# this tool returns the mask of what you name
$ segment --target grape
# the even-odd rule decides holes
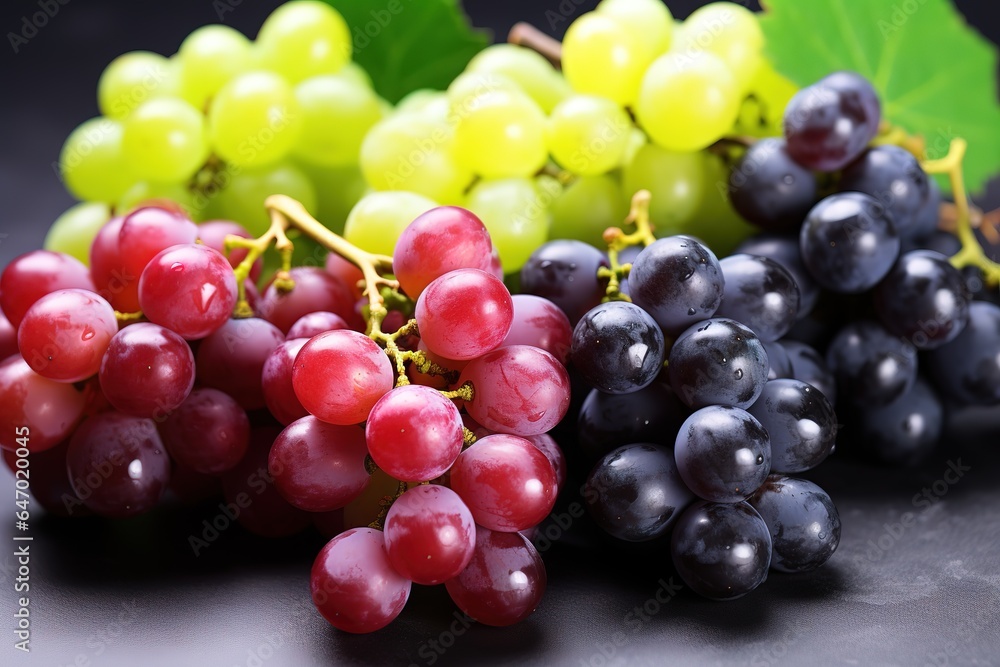
[[[651,384],[662,369],[664,357],[664,336],[659,326],[647,312],[635,304],[621,301],[611,301],[596,306],[580,319],[573,331],[570,359],[587,384],[608,393],[631,393]]]
[[[830,74],[795,94],[786,106],[783,121],[788,153],[795,160],[807,168],[820,171],[835,171],[844,167],[860,155],[867,145],[877,134],[881,116],[880,105],[877,94],[871,84],[861,76],[853,72],[841,71]]]
[[[858,191],[872,196],[887,209],[900,235],[905,237],[910,235],[909,230],[915,225],[917,218],[927,204],[930,195],[927,177],[915,156],[903,148],[892,145],[881,145],[870,148],[844,169],[838,186],[841,191]]]
[[[271,354],[285,339],[281,331],[268,322],[259,318],[231,319],[199,343],[197,355],[197,376],[201,384],[218,389],[231,396],[246,410],[255,410],[265,407],[266,403],[261,383],[264,364]]]
[[[29,456],[30,466],[30,492],[32,497],[46,512],[59,517],[80,516],[88,513],[87,509],[75,494],[70,483],[66,463],[66,454],[69,442],[67,441],[43,452],[32,451]],[[2,449],[0,453],[6,465],[17,477],[18,459],[14,450]]]
[[[131,517],[148,511],[157,505],[167,487],[170,471],[170,461],[153,421],[116,412],[105,412],[93,416],[83,422],[73,435],[67,453],[67,469],[74,492],[89,509],[100,515],[113,518]]]
[[[829,560],[840,543],[841,523],[838,511],[827,493],[813,482],[773,474],[749,501],[765,522],[771,535],[772,546],[770,568],[783,572],[805,572],[817,569]]]
[[[273,416],[285,426],[309,414],[295,395],[292,379],[294,361],[298,353],[309,339],[289,336],[287,340],[276,347],[267,358],[262,369],[261,385],[267,407]]]
[[[540,348],[550,353],[565,366],[572,341],[572,327],[564,312],[548,299],[528,294],[516,294],[512,296],[513,308],[513,320],[510,330],[500,347],[516,345],[528,345]]]
[[[725,282],[722,302],[716,312],[716,316],[732,318],[743,323],[752,329],[763,342],[773,342],[785,335],[795,324],[799,301],[799,292],[793,276],[778,262],[767,257],[742,254],[736,254],[722,259],[720,263]]]
[[[394,501],[385,518],[385,544],[388,557],[395,570],[406,578],[423,585],[435,585],[456,577],[469,565],[475,550],[476,528],[472,514],[458,494],[446,487],[435,485],[421,485],[410,489]]]
[[[768,380],[783,378],[790,378],[793,374],[791,362],[787,352],[780,342],[776,341],[770,342],[761,342],[768,356],[769,366]]]
[[[376,401],[393,388],[394,376],[392,365],[384,351],[371,339],[364,335],[350,330],[336,330],[315,336],[299,352],[293,365],[293,385],[297,398],[311,414],[328,423],[342,425],[358,424],[367,419]]]
[[[270,14],[261,27],[256,40],[260,61],[294,83],[316,75],[338,72],[349,62],[353,45],[349,29],[342,16],[330,6],[315,0],[295,0],[284,4]]]
[[[302,115],[302,132],[298,142],[293,149],[293,153],[303,160],[326,166],[342,166],[357,163],[362,141],[369,129],[380,120],[382,113],[377,95],[369,86],[338,75],[323,75],[309,78],[297,85],[294,92]]]
[[[178,50],[178,58],[181,96],[198,109],[205,109],[212,97],[231,79],[249,69],[253,57],[250,41],[238,31],[224,25],[205,25],[191,32],[183,41]]]
[[[363,429],[352,425],[346,426],[327,424],[310,415],[289,424],[275,440],[268,457],[268,469],[280,494],[293,506],[311,512],[323,512],[341,508],[359,496],[369,482],[369,475],[365,467],[365,459],[368,453]]]
[[[780,138],[765,138],[752,145],[734,166],[729,178],[728,189],[733,208],[748,221],[766,230],[777,232],[796,232],[809,211],[817,200],[817,184],[814,174],[791,159],[784,140]]]
[[[642,79],[641,87],[635,105],[635,112],[642,128],[655,143],[669,150],[678,151],[695,151],[705,148],[725,135],[736,121],[741,104],[740,89],[736,79],[726,62],[712,53],[696,51],[688,54],[669,53],[659,57],[649,67]]]
[[[700,198],[697,203],[697,213],[695,217],[684,224],[676,226],[676,230],[669,233],[685,233],[691,235],[710,247],[721,257],[731,253],[740,242],[759,230],[743,219],[733,208],[730,202],[726,186],[731,170],[731,162],[708,150],[704,154],[704,165],[705,173],[701,178],[709,186],[702,189]],[[666,230],[660,229],[659,236],[667,235]],[[711,220],[712,224],[703,224],[707,220]]]
[[[140,181],[128,189],[115,204],[114,209],[125,214],[146,206],[171,206],[183,211],[188,215],[195,215],[204,208],[195,204],[196,196],[182,183],[160,183],[145,181]]]
[[[800,246],[803,262],[816,282],[833,291],[845,293],[860,293],[873,287],[887,274],[898,257],[900,240],[893,221],[883,206],[870,196],[862,193],[848,192],[829,196],[822,200],[810,211],[801,229]]]
[[[889,404],[877,407],[867,406],[859,410],[854,422],[859,440],[867,451],[880,461],[895,466],[914,465],[926,459],[940,440],[944,425],[944,410],[942,402],[931,384],[919,376],[911,388]]]
[[[23,358],[36,373],[53,380],[69,383],[78,382],[96,374],[112,337],[119,331],[114,310],[108,302],[92,292],[80,288],[54,291],[37,300],[26,313],[18,329],[18,347]]]
[[[638,443],[621,446],[607,454],[590,472],[583,490],[583,496],[591,515],[600,527],[616,538],[632,542],[652,540],[666,534],[673,526],[684,507],[694,500],[693,495],[680,478],[670,450],[654,444]]]
[[[471,59],[466,67],[466,72],[492,75],[510,80],[534,100],[547,115],[563,99],[571,94],[570,87],[564,79],[543,56],[531,49],[511,44],[493,44],[482,50]]]
[[[202,474],[217,475],[233,468],[241,461],[249,446],[250,422],[244,410],[235,400],[222,392],[211,388],[198,388],[193,390],[185,401],[167,415],[159,426],[160,435],[172,459],[180,465]]]
[[[15,354],[0,362],[0,447],[9,450],[14,450],[24,445],[17,440],[25,435],[25,428],[29,429],[28,450],[33,453],[52,448],[62,442],[70,436],[83,416],[85,405],[84,395],[69,384],[55,382],[35,373],[21,357]]]
[[[396,388],[382,396],[372,408],[367,420],[365,431],[368,450],[375,464],[394,478],[411,481],[427,481],[441,476],[452,466],[463,447],[463,430],[461,416],[455,404],[435,389],[416,385],[409,385]]]
[[[762,53],[764,42],[764,36],[755,13],[745,7],[729,2],[713,2],[696,9],[684,22],[674,46],[675,50],[684,51],[686,56],[700,49],[710,52],[722,59],[731,72],[736,82],[744,88],[749,88],[763,62]]]
[[[333,330],[350,328],[344,318],[334,313],[325,311],[317,311],[303,316],[297,320],[288,331],[286,335],[287,339],[303,338],[307,339],[324,332]]]
[[[118,200],[133,183],[136,177],[126,162],[123,150],[123,126],[121,122],[107,118],[99,117],[84,122],[71,132],[63,145],[59,160],[60,173],[68,190],[79,199],[112,202]]]
[[[585,314],[600,303],[605,293],[604,287],[597,280],[597,269],[608,266],[607,257],[596,248],[580,241],[570,240],[554,240],[538,246],[520,269],[520,286],[522,292],[546,298],[556,304],[568,317],[574,326]]]
[[[627,26],[620,23],[614,18],[601,13],[589,12],[576,19],[567,29],[562,45],[562,61],[563,73],[575,92],[604,97],[622,106],[627,106],[635,102],[644,73],[656,54],[651,52],[647,43],[633,36]]]
[[[467,70],[460,74],[449,84],[444,98],[448,107],[447,116],[450,120],[455,120],[469,113],[476,106],[478,97],[488,92],[503,91],[523,94],[527,92],[512,79],[502,73]],[[436,115],[436,110],[440,103],[440,98],[436,98],[423,104],[419,108],[405,109],[402,103],[397,106],[397,113],[408,111],[423,114],[428,117]]]
[[[826,356],[828,366],[834,376],[841,395],[850,398],[852,402],[867,408],[882,406],[892,402],[911,388],[916,378],[917,368],[917,351],[909,342],[892,335],[876,322],[860,320],[843,326],[830,344]]]
[[[161,326],[151,323],[137,323],[122,329],[112,338],[100,368],[99,377],[101,388],[106,398],[116,409],[133,416],[161,420],[183,403],[192,390],[195,378],[195,360],[190,348],[181,336]]]
[[[608,172],[621,164],[630,138],[631,121],[623,109],[608,99],[590,95],[573,95],[560,102],[553,110],[547,120],[545,138],[548,149],[554,159],[564,168],[575,174],[584,175],[596,175]]]
[[[673,229],[690,221],[696,215],[705,191],[713,186],[707,177],[708,161],[704,152],[672,152],[650,142],[640,147],[633,159],[624,166],[622,174],[622,186],[625,193],[632,193],[645,189],[651,192],[650,217],[660,230]]]
[[[835,378],[829,369],[823,356],[813,348],[801,342],[790,340],[783,340],[779,344],[787,352],[791,367],[792,373],[790,377],[809,384],[819,390],[834,406],[837,396],[837,387]]]
[[[556,476],[557,486],[557,493],[564,487],[567,477],[567,461],[564,453],[553,437],[547,433],[525,436],[525,438],[530,442],[546,456],[552,466]]]
[[[554,239],[576,239],[595,246],[604,245],[603,232],[616,221],[625,218],[628,212],[628,206],[619,180],[612,174],[601,175],[581,177],[570,183],[552,203],[550,209],[552,221],[549,236]]]
[[[641,40],[649,54],[656,55],[663,53],[670,47],[673,37],[673,18],[668,7],[659,0],[601,0],[596,9],[597,13],[611,18],[627,29],[633,39]]]
[[[183,214],[177,211],[158,207],[144,207],[130,213],[122,221],[118,237],[118,258],[114,257],[113,251],[110,247],[113,241],[108,238],[109,249],[108,259],[120,261],[120,279],[121,286],[109,283],[106,289],[114,291],[115,286],[130,291],[134,283],[137,297],[139,284],[144,269],[160,252],[174,245],[194,244],[197,238],[198,230],[197,226]],[[119,268],[118,262],[110,266],[112,281],[115,277],[114,271]],[[92,266],[96,267],[98,262],[92,260]],[[114,298],[108,299],[115,306]]]
[[[432,209],[415,218],[402,232],[397,242],[393,258],[393,272],[403,290],[412,298],[416,299],[433,280],[455,269],[466,268],[488,270],[492,259],[492,245],[489,233],[479,218],[470,211],[459,207],[446,206]]]
[[[955,339],[931,352],[927,357],[927,367],[938,389],[945,395],[965,404],[982,405],[992,405],[1000,402],[1000,311],[1000,307],[985,301],[971,301],[969,308],[969,321],[965,328]]]
[[[812,311],[820,295],[820,288],[802,262],[798,236],[786,236],[769,233],[761,233],[746,239],[733,252],[767,257],[781,264],[793,278],[799,292],[798,318],[802,319]]]
[[[932,251],[917,250],[903,254],[889,273],[876,287],[874,293],[876,310],[880,320],[889,332],[904,337],[920,350],[934,349],[956,338],[968,322],[969,312],[969,298],[964,278],[960,272],[950,264],[947,257]]]
[[[303,170],[292,164],[285,162],[279,162],[262,167],[242,169],[233,174],[226,187],[218,193],[212,203],[219,214],[233,220],[238,220],[244,225],[251,237],[259,236],[265,233],[270,225],[270,216],[264,205],[267,198],[274,194],[284,194],[298,201],[311,213],[318,210],[316,189]]]
[[[640,390],[624,395],[607,394],[595,389],[590,391],[579,410],[577,426],[577,444],[587,463],[593,463],[615,448],[634,443],[646,443],[673,446],[678,429],[690,412],[665,384],[655,382]]]
[[[498,347],[510,330],[513,318],[513,305],[510,293],[501,281],[488,273],[477,269],[457,269],[441,276],[432,281],[416,300],[415,316],[419,324],[421,337],[431,351],[448,358],[460,360],[474,359]]]
[[[392,192],[372,192],[361,198],[350,211],[344,227],[344,236],[347,241],[371,253],[392,255],[397,241],[404,229],[416,218],[423,213],[438,206],[434,201],[424,196],[410,192],[394,191]]]
[[[330,168],[299,162],[300,171],[307,176],[315,194],[317,216],[328,229],[342,235],[348,215],[354,206],[370,189],[357,164]]]
[[[558,190],[540,181],[523,178],[510,178],[497,180],[482,180],[472,187],[465,202],[465,207],[475,212],[482,220],[490,234],[494,249],[498,251],[504,270],[508,273],[516,272],[527,262],[533,251],[544,243],[548,237],[550,221],[549,206],[558,196]]]
[[[346,285],[321,268],[302,266],[291,268],[289,276],[296,286],[288,293],[272,283],[265,291],[257,307],[257,312],[284,333],[288,332],[299,319],[310,313],[322,310],[337,314],[350,324],[360,325],[360,316],[355,310],[355,300]]]
[[[205,161],[209,154],[204,117],[197,109],[182,100],[170,98],[151,100],[144,103],[123,121],[121,151],[130,169],[142,179],[164,182],[182,181],[191,177]]]
[[[746,326],[728,318],[714,318],[691,326],[677,337],[669,355],[668,374],[671,387],[680,399],[688,406],[695,409],[713,405],[725,405],[746,409],[756,401],[762,391],[768,374],[769,364],[766,353],[758,337]]]
[[[103,115],[110,118],[120,120],[125,118],[135,109],[146,100],[159,98],[171,95],[177,87],[176,75],[168,59],[158,54],[144,51],[136,51],[123,54],[114,59],[102,73],[98,82],[98,105]]]
[[[657,240],[639,253],[633,262],[629,277],[629,291],[634,302],[648,312],[666,334],[674,336],[693,324],[712,317],[722,302],[726,280],[719,261],[710,248],[690,236],[673,236]]]
[[[107,222],[97,233],[90,248],[90,272],[95,290],[118,310],[124,312],[135,312],[139,310],[138,297],[138,275],[126,274],[120,250],[119,239],[123,218],[116,217]]]
[[[225,249],[225,238],[230,235],[248,239],[252,238],[251,234],[240,224],[226,220],[214,220],[198,225],[198,240],[205,246],[213,249],[226,256],[232,269],[237,268],[248,255],[249,250],[245,248],[235,248],[227,253]],[[254,283],[259,279],[263,266],[263,258],[258,258],[251,266],[249,277]]]
[[[0,361],[6,360],[10,356],[17,354],[19,353],[17,338],[17,331],[2,312],[0,310]]]
[[[832,405],[822,393],[807,383],[793,379],[774,379],[767,382],[760,397],[748,410],[766,430],[770,437],[771,471],[783,473],[798,473],[816,467],[833,452],[838,428],[838,421]]]
[[[927,179],[928,191],[927,198],[916,214],[912,224],[902,230],[903,239],[922,239],[935,233],[938,227],[941,199],[940,187],[934,178]],[[955,235],[948,234],[952,239]]]
[[[18,256],[7,265],[0,276],[0,308],[11,325],[16,329],[31,306],[39,299],[47,294],[64,289],[78,289],[94,291],[94,285],[87,267],[78,260],[66,254],[44,250],[35,250]]]
[[[757,511],[745,502],[730,504],[698,501],[683,512],[677,521],[672,534],[671,552],[674,565],[685,584],[698,594],[715,600],[731,600],[744,596],[765,581],[771,558],[772,543],[768,527]]]
[[[56,219],[46,234],[43,245],[45,250],[69,255],[86,265],[90,263],[90,248],[98,232],[111,218],[109,205],[99,202],[82,202],[72,206]]]
[[[297,142],[301,128],[302,114],[292,89],[284,79],[274,73],[257,71],[244,73],[229,81],[213,99],[208,115],[209,136],[212,146],[222,159],[237,166],[259,166],[279,160],[290,152]]]
[[[570,383],[567,371],[553,355],[539,348],[525,345],[514,345],[489,352],[469,363],[462,371],[458,384],[472,382],[475,396],[465,406],[467,413],[491,431],[527,436],[541,434],[554,428],[566,414],[570,400]]]
[[[680,478],[697,495],[707,500],[730,503],[744,500],[762,484],[771,470],[771,452],[768,431],[752,414],[739,408],[717,405],[713,405],[697,410],[687,418],[680,428],[676,437],[674,453]]]
[[[227,322],[237,301],[237,285],[233,271],[227,259],[218,251],[202,245],[177,245],[162,251],[151,260],[142,273],[139,284],[140,306],[146,318],[179,334],[185,339],[194,340],[204,338]]]
[[[460,165],[485,178],[529,177],[542,168],[547,158],[545,139],[545,114],[529,96],[514,92],[497,90],[477,96],[468,111],[459,118],[455,126],[454,155]]]

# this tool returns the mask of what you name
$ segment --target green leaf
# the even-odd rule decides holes
[[[761,20],[769,53],[777,69],[799,85],[806,86],[835,70],[854,70],[871,81],[881,97],[884,117],[909,132],[924,137],[929,158],[945,155],[951,138],[964,137],[970,145],[963,167],[969,189],[977,192],[1000,168],[1000,106],[997,102],[996,70],[998,49],[969,26],[948,0],[765,0]]]
[[[393,104],[410,92],[423,88],[444,89],[464,68],[470,59],[492,41],[488,32],[471,27],[457,0],[324,0],[342,14],[350,28],[354,46],[354,60],[366,70],[373,80],[375,90]]]

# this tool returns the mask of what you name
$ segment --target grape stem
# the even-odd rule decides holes
[[[632,196],[630,212],[624,220],[624,225],[634,224],[635,229],[631,234],[618,227],[608,227],[603,234],[603,238],[608,247],[609,267],[600,267],[597,272],[598,279],[609,281],[603,298],[605,302],[614,300],[631,301],[629,296],[621,292],[620,287],[621,280],[628,277],[631,267],[630,263],[620,264],[618,258],[619,252],[627,247],[640,244],[648,246],[654,242],[653,226],[650,221],[649,212],[651,193],[647,190],[640,190]]]
[[[140,320],[144,317],[142,312],[126,313],[115,311],[115,316],[119,325],[124,325],[132,322],[136,322]]]
[[[557,69],[561,69],[562,51],[562,46],[560,42],[528,22],[517,22],[508,33],[508,43],[532,49],[547,59]]]

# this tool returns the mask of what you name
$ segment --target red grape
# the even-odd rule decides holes
[[[307,339],[324,332],[333,330],[350,328],[347,322],[339,315],[325,311],[317,311],[302,316],[292,325],[286,335],[287,339],[302,338]]]
[[[573,329],[567,316],[561,309],[548,299],[530,294],[518,294],[512,296],[514,314],[511,328],[500,347],[515,345],[529,345],[543,349],[554,355],[565,366],[572,341]]]
[[[245,410],[256,410],[266,406],[262,385],[262,375],[264,364],[273,351],[284,341],[284,335],[274,326],[261,318],[247,318],[230,320],[199,343],[197,355],[197,376],[201,383],[220,390],[234,398]]]
[[[167,415],[160,427],[162,439],[172,458],[180,465],[202,474],[219,474],[236,466],[244,457],[249,443],[250,425],[247,415],[235,400],[222,392],[211,388],[198,388],[193,390],[185,401]]]
[[[91,246],[90,253],[90,272],[96,291],[118,311],[131,313],[139,311],[138,288],[140,273],[130,273],[126,270],[119,243],[119,237],[124,218],[116,217],[107,222],[98,232]]]
[[[273,416],[283,425],[287,425],[309,414],[295,395],[292,379],[293,364],[298,353],[309,339],[303,338],[290,338],[276,347],[266,359],[262,369],[261,385],[267,407]]]
[[[290,292],[282,291],[273,283],[267,287],[258,304],[257,311],[262,317],[275,325],[284,333],[288,332],[292,325],[303,316],[316,311],[327,311],[339,315],[355,328],[362,322],[360,316],[355,310],[355,299],[348,287],[339,280],[322,269],[311,267],[294,267],[289,273],[296,287]]]
[[[430,210],[417,217],[402,232],[396,244],[393,255],[393,272],[405,293],[414,299],[435,279],[453,270],[467,268],[489,271],[492,261],[492,243],[487,229],[478,217],[466,209],[454,206],[442,206]]]
[[[445,357],[460,360],[474,359],[498,347],[510,330],[513,317],[513,305],[510,293],[502,281],[483,271],[476,269],[458,269],[433,280],[417,299],[415,311],[421,337],[429,349]]]
[[[325,261],[325,270],[349,288],[350,292],[356,301],[362,299],[362,292],[358,285],[363,279],[363,273],[356,265],[342,257],[336,253],[330,252]]]
[[[2,449],[3,460],[12,472],[22,470],[21,475],[27,476],[30,483],[30,492],[35,501],[47,512],[62,517],[86,515],[90,513],[73,491],[68,475],[66,458],[69,442],[67,441],[44,451],[29,453],[27,469],[17,465],[18,458],[13,450]]]
[[[61,289],[79,289],[95,291],[95,287],[87,267],[78,260],[69,255],[45,250],[35,250],[19,256],[9,263],[0,276],[0,308],[15,330],[32,304],[45,295]]]
[[[149,262],[160,252],[174,245],[194,244],[198,235],[198,227],[179,210],[171,210],[154,206],[146,206],[133,211],[123,218],[118,236],[118,246],[123,274],[138,279]]]
[[[19,350],[17,340],[17,331],[0,309],[0,361],[1,361],[12,355],[17,354]]]
[[[55,382],[35,373],[19,355],[13,355],[0,363],[0,447],[13,450],[19,447],[18,438],[26,437],[29,451],[37,452],[51,448],[68,438],[83,416],[85,401],[84,395],[69,384]]]

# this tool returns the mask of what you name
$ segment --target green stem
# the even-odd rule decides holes
[[[631,264],[621,264],[618,258],[619,252],[630,246],[641,244],[645,246],[651,245],[655,240],[649,214],[651,195],[648,190],[640,190],[633,195],[629,214],[624,221],[625,225],[634,224],[635,230],[628,234],[620,227],[610,227],[604,231],[603,237],[608,246],[609,268],[598,268],[597,279],[608,281],[604,301],[620,300],[631,301],[629,297],[620,291],[620,281],[629,275]]]

